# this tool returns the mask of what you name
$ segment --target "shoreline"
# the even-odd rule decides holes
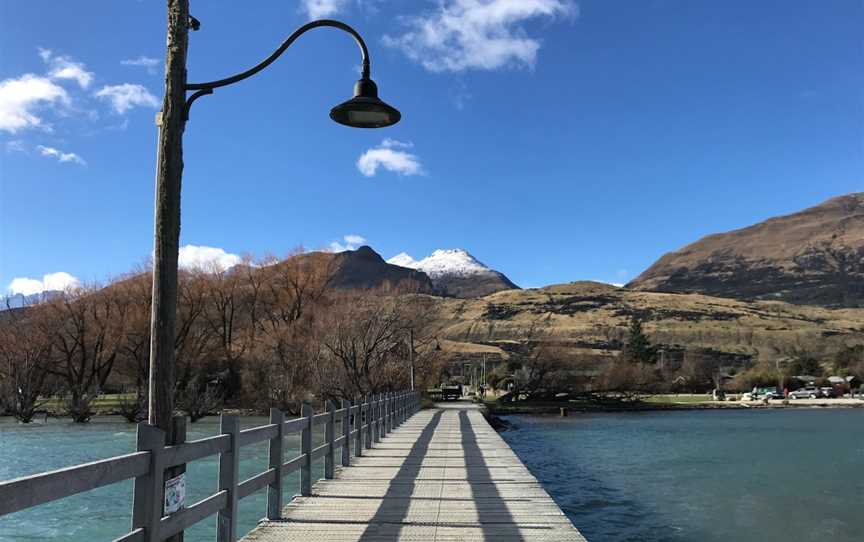
[[[849,409],[864,408],[864,400],[854,399],[839,399],[813,400],[801,399],[792,401],[772,400],[766,404],[761,401],[742,402],[738,401],[694,403],[664,403],[640,402],[616,404],[552,403],[503,405],[496,403],[486,403],[485,406],[491,415],[533,414],[547,415],[561,415],[561,409],[566,409],[568,414],[589,413],[610,413],[709,410],[770,410],[793,409]]]

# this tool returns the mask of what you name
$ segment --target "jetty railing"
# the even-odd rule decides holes
[[[337,448],[341,448],[340,463],[349,467],[351,454],[358,456],[415,413],[420,407],[419,391],[368,396],[355,404],[345,400],[338,406],[328,401],[324,412],[316,414],[308,403],[302,404],[300,417],[286,420],[283,411],[271,408],[269,424],[240,430],[238,416],[221,415],[219,435],[185,442],[185,417],[175,418],[175,434],[179,443],[165,446],[165,432],[145,423],[137,425],[137,452],[0,482],[0,516],[26,509],[125,480],[134,479],[131,530],[114,542],[155,542],[164,540],[213,515],[218,514],[216,538],[218,542],[237,541],[238,501],[264,488],[268,488],[266,519],[280,519],[283,502],[283,477],[300,470],[300,496],[311,496],[313,460],[324,458],[324,479],[331,479],[334,475]],[[186,463],[218,454],[218,490],[204,499],[167,514],[166,486],[176,479],[165,480],[166,473],[184,472]],[[238,479],[240,451],[241,447],[269,440],[268,469],[242,481]],[[300,455],[286,461],[284,457],[284,436],[300,433]],[[312,429],[324,424],[324,444],[312,448]],[[335,423],[341,421],[341,435],[336,436]]]

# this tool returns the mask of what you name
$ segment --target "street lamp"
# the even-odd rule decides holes
[[[347,32],[354,38],[361,50],[362,62],[361,79],[355,83],[353,98],[336,106],[331,109],[330,116],[336,122],[350,127],[361,128],[378,128],[390,126],[400,121],[401,115],[399,111],[379,99],[377,86],[370,76],[370,66],[367,46],[361,36],[350,26],[338,21],[325,19],[310,22],[302,26],[289,36],[276,51],[256,66],[233,76],[211,82],[186,84],[186,90],[195,91],[186,101],[186,118],[193,102],[201,96],[212,94],[214,89],[230,85],[252,76],[264,69],[277,59],[300,36],[311,29],[321,27],[333,27]]]
[[[311,21],[296,30],[267,58],[248,70],[223,79],[202,83],[186,83],[186,63],[189,30],[197,30],[200,24],[189,12],[189,0],[168,0],[168,21],[165,88],[162,110],[157,117],[159,132],[157,163],[155,211],[155,238],[151,319],[149,403],[148,423],[166,431],[169,444],[174,438],[172,428],[175,352],[175,338],[180,220],[180,199],[183,164],[182,153],[182,138],[191,105],[202,96],[212,94],[215,89],[233,84],[255,75],[280,57],[297,38],[313,28],[330,27],[341,30],[352,36],[360,48],[362,57],[361,79],[355,84],[353,98],[332,108],[329,116],[336,122],[350,127],[365,128],[379,128],[393,125],[401,119],[400,112],[379,99],[376,84],[371,80],[368,50],[362,37],[349,25],[333,20]]]

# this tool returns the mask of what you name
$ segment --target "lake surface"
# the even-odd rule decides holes
[[[628,414],[593,414],[568,417],[508,416],[515,429],[502,434],[590,542],[622,541],[647,542],[702,542],[740,540],[774,542],[830,540],[840,542],[864,541],[864,410],[793,410],[761,411],[689,411]],[[100,421],[84,425],[53,421],[47,425],[21,425],[0,422],[0,480],[135,451],[135,427],[130,424]],[[127,481],[0,518],[0,541],[49,541],[96,542],[116,538],[129,530],[132,482]],[[192,503],[216,491],[217,461],[214,457],[189,464],[187,503]],[[247,533],[266,512],[265,490],[240,501],[240,533]],[[240,480],[267,468],[267,442],[243,448]],[[186,531],[187,542],[209,542],[215,539],[215,516]],[[211,420],[190,425],[189,440],[218,433],[218,425]],[[286,477],[285,501],[299,491],[298,474]],[[286,438],[286,460],[299,452],[298,436]],[[242,428],[265,424],[265,418],[243,418]],[[319,460],[312,476],[321,477],[324,468]],[[316,432],[314,440],[320,443],[322,435]]]
[[[135,451],[135,425],[113,421],[97,421],[87,424],[76,424],[53,420],[46,425],[36,424],[23,425],[0,421],[0,481]],[[128,532],[131,518],[132,481],[128,480],[31,509],[0,517],[0,541],[7,542],[60,540],[74,542],[94,542],[109,541]],[[189,463],[187,471],[187,505],[217,492],[217,456]],[[240,522],[238,532],[242,535],[251,530],[266,513],[266,488],[239,501]],[[242,448],[239,481],[267,469],[268,445],[267,441]],[[214,515],[186,531],[185,540],[189,542],[211,542],[215,540],[216,520]],[[218,434],[218,422],[210,420],[189,425],[187,439],[192,440]],[[285,477],[285,502],[299,492],[299,471]],[[299,455],[299,434],[285,438],[285,459]],[[266,418],[242,418],[241,429],[267,424]],[[313,463],[313,479],[323,476],[323,460]],[[323,442],[323,425],[313,432],[313,446]]]
[[[590,542],[624,541],[643,542],[701,542],[743,540],[766,542],[810,541],[857,542],[864,540],[864,410],[784,410],[746,411],[691,411],[577,415],[569,417],[513,416],[505,417],[515,428],[501,434]]]

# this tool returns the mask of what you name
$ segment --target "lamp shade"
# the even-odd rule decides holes
[[[390,126],[396,124],[401,118],[400,112],[378,98],[377,85],[370,79],[359,79],[355,85],[353,98],[336,106],[331,109],[330,116],[335,122],[351,127],[362,128],[378,128]]]

